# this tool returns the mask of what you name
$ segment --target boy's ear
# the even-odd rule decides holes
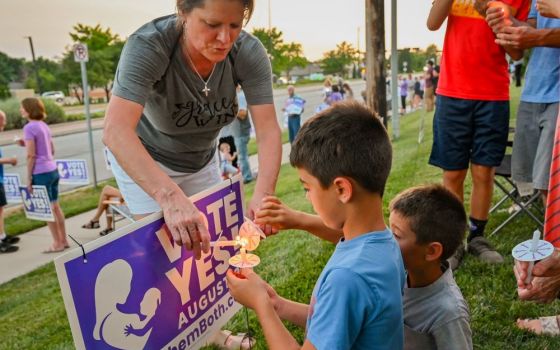
[[[353,194],[353,187],[352,183],[348,178],[342,177],[338,177],[334,179],[333,184],[334,185],[338,195],[339,200],[344,204],[348,203],[351,199]]]
[[[432,242],[427,245],[426,249],[426,253],[425,257],[426,261],[434,261],[440,259],[441,256],[443,252],[443,247],[441,243],[439,242]]]

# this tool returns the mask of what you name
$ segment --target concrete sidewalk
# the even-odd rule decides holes
[[[69,122],[49,125],[51,132],[53,137],[61,136],[87,131],[87,123],[84,119],[79,121]],[[14,143],[14,138],[17,137],[23,138],[23,130],[19,129],[14,130],[10,130],[0,133],[0,146],[10,145]],[[93,130],[103,128],[104,118],[96,118],[91,120]]]
[[[72,249],[79,248],[71,239],[69,239],[71,247],[64,252],[45,254],[41,252],[49,247],[52,241],[50,233],[46,226],[20,235],[21,241],[17,244],[20,248],[18,252],[12,253],[0,254],[0,284],[7,282],[14,278],[21,276],[30,272],[43,265],[51,262],[57,256],[65,253]],[[105,228],[104,216],[100,219],[101,228],[95,229],[84,229],[80,227],[89,221],[95,213],[95,209],[66,219],[66,225],[67,233],[69,234],[82,244],[89,242],[99,237],[99,231]],[[282,164],[289,161],[290,144],[288,143],[283,145]],[[258,167],[258,159],[256,155],[250,157],[251,168],[255,171]],[[126,225],[126,221],[117,222],[117,228],[121,228]],[[9,226],[5,229],[9,232]]]

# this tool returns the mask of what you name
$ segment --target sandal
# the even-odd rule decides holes
[[[101,236],[104,236],[113,231],[114,230],[110,228],[106,228],[108,229],[105,229],[99,232],[100,237]]]
[[[99,221],[90,220],[89,222],[83,225],[82,224],[82,228],[89,229],[95,229],[100,227]]]
[[[221,349],[230,350],[239,350],[237,349],[248,350],[254,348],[256,345],[256,340],[245,333],[240,333],[233,335],[231,331],[227,330],[221,330],[214,335],[209,345],[211,344],[219,346]]]
[[[528,330],[536,334],[543,334],[547,335],[556,336],[560,335],[560,329],[558,320],[558,316],[550,316],[546,317],[540,317],[537,319],[517,319],[517,327],[521,329]]]

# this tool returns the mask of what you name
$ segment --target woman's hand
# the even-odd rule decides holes
[[[32,181],[30,178],[27,182],[27,188],[30,195],[33,193]]]
[[[166,224],[175,242],[180,245],[184,245],[189,250],[193,250],[196,259],[200,259],[201,255],[201,251],[208,254],[210,243],[210,235],[208,231],[206,217],[196,207],[184,193],[177,186],[177,189],[161,196],[161,199],[157,201],[162,209]]]
[[[11,166],[16,166],[18,161],[17,162],[17,158],[16,157],[13,157],[9,158],[9,164],[13,165]]]
[[[529,263],[515,260],[514,271],[517,281],[519,298],[523,300],[531,300],[539,302],[549,302],[555,299],[560,291],[560,250],[556,249],[552,256],[535,264],[532,273],[533,277],[529,283],[525,283],[527,276]]]

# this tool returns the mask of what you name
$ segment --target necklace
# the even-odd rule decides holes
[[[208,84],[213,75],[214,71],[216,67],[216,64],[214,63],[212,70],[210,74],[206,80],[205,81],[199,73],[190,57],[185,42],[185,52],[189,63],[196,74],[203,83],[204,87],[201,91],[206,95],[204,96],[208,97],[208,93],[212,90],[208,88]]]

